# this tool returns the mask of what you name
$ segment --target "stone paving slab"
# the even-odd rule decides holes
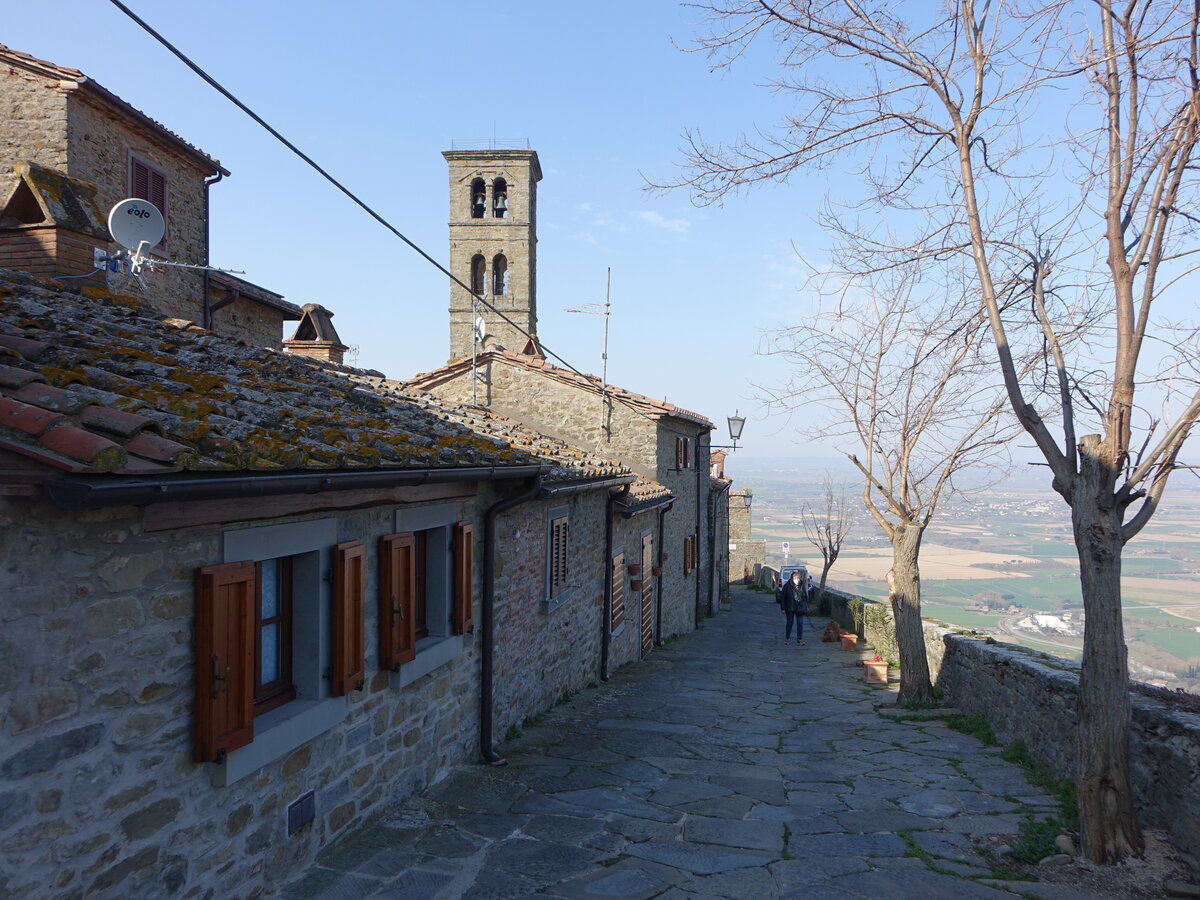
[[[325,851],[314,866],[275,892],[285,900],[499,900],[506,898],[677,900],[803,897],[807,900],[879,897],[965,900],[1029,896],[1077,900],[1069,888],[993,880],[990,865],[973,840],[980,835],[1016,836],[1022,816],[1052,812],[1055,803],[995,750],[947,728],[940,711],[922,712],[919,721],[891,709],[896,687],[866,685],[854,654],[818,641],[784,646],[777,607],[759,594],[735,591],[733,609],[615,674],[610,682],[549,711],[525,735],[498,749],[510,762],[504,767],[463,766],[421,795],[408,798]]]

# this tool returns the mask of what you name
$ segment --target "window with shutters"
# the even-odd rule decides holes
[[[163,250],[167,247],[169,232],[168,189],[167,176],[163,171],[139,156],[131,155],[129,162],[129,196],[148,201],[160,211],[167,226],[162,241],[152,249]]]
[[[222,564],[205,567],[196,572],[195,756],[198,761],[218,763],[214,782],[231,785],[338,724],[348,713],[344,694],[362,682],[365,556],[362,543],[338,544],[336,520],[321,520],[229,530],[222,535]]]
[[[546,579],[545,602],[547,610],[552,609],[569,599],[570,571],[569,561],[570,541],[570,527],[568,510],[564,507],[552,510],[548,519],[546,541]]]
[[[408,509],[397,512],[396,525],[406,530],[383,536],[379,543],[378,611],[380,668],[395,673],[394,687],[404,686],[455,658],[463,646],[463,636],[473,631],[474,574],[474,530],[470,522],[458,520],[459,508],[452,503],[435,506]]]
[[[691,439],[687,437],[677,437],[676,438],[675,468],[678,470],[690,469],[692,465],[691,460],[692,456],[691,451]]]
[[[626,576],[624,554],[617,554],[612,560],[611,581],[612,585],[611,590],[612,597],[610,631],[617,632],[623,624],[625,615],[625,603],[624,605]]]
[[[692,534],[684,537],[683,550],[683,575],[686,576],[698,567],[698,538],[696,534]]]

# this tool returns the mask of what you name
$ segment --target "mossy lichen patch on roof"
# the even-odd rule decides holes
[[[547,482],[632,475],[625,466],[533,431],[501,415],[444,401],[379,376],[272,350],[250,346],[165,317],[139,303],[93,290],[79,294],[20,272],[0,268],[0,447],[61,470],[78,473],[146,476],[184,471],[263,472],[319,470],[458,468],[550,464]]]

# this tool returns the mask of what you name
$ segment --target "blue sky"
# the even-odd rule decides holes
[[[737,459],[805,452],[792,426],[763,421],[750,383],[777,380],[785,374],[774,361],[755,354],[762,334],[807,309],[797,248],[816,261],[825,243],[812,221],[827,186],[816,177],[755,191],[722,207],[696,208],[684,191],[658,195],[643,190],[647,179],[669,179],[676,171],[684,129],[696,126],[715,139],[779,120],[784,101],[758,85],[770,68],[751,58],[732,72],[711,73],[704,55],[681,52],[698,33],[698,12],[665,0],[565,3],[554,0],[518,0],[499,13],[491,3],[342,2],[164,3],[128,0],[132,9],[439,261],[448,259],[446,166],[440,154],[454,141],[527,140],[539,154],[545,176],[539,187],[539,335],[547,346],[583,371],[600,373],[603,319],[564,312],[563,308],[604,301],[606,268],[612,267],[612,315],[608,375],[615,384],[701,412],[720,425],[713,442],[728,443],[724,419],[737,408],[750,420],[729,473],[737,475]],[[373,221],[104,0],[59,0],[51,27],[46,9],[29,2],[8,8],[0,41],[19,50],[80,70],[215,157],[233,174],[213,189],[213,265],[235,269],[296,303],[318,302],[333,310],[342,340],[359,348],[358,364],[401,378],[440,366],[448,357],[447,279]]]

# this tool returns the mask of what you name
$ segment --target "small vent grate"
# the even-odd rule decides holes
[[[288,835],[290,836],[303,828],[313,821],[315,817],[315,794],[311,790],[288,806]]]

